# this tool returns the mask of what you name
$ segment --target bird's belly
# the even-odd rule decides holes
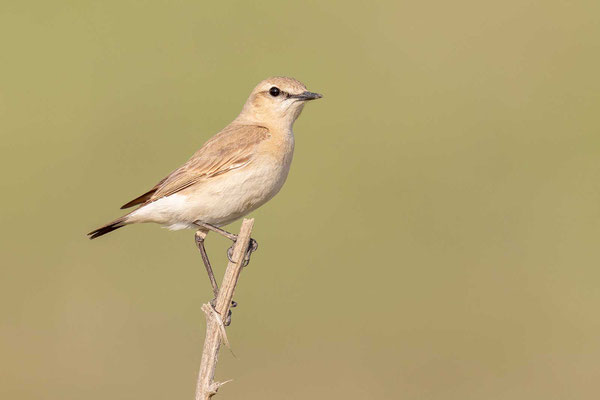
[[[237,170],[230,171],[222,175],[210,178],[182,191],[155,201],[137,210],[132,216],[132,222],[154,222],[162,224],[170,229],[175,230],[195,227],[193,223],[198,220],[220,226],[225,225],[238,219],[262,205],[274,196],[283,186],[289,170],[289,163],[266,162],[268,163],[251,164]]]

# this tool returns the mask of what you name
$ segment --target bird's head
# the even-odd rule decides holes
[[[245,104],[237,120],[268,126],[286,128],[291,127],[300,114],[306,102],[311,100],[320,99],[322,95],[308,91],[305,85],[295,79],[286,77],[273,77],[262,81],[255,87]]]

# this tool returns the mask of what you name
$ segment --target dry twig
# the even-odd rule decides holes
[[[203,304],[202,309],[206,315],[207,325],[204,345],[196,391],[196,400],[207,400],[217,393],[219,387],[228,382],[214,382],[214,376],[221,342],[230,347],[226,336],[224,322],[227,317],[237,283],[243,264],[243,259],[250,242],[250,237],[255,219],[244,219],[237,240],[234,245],[232,259],[237,262],[229,261],[216,301],[215,309],[209,304]]]

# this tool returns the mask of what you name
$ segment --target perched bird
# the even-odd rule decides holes
[[[151,222],[160,224],[171,230],[190,228],[197,229],[195,237],[210,279],[216,297],[218,290],[204,246],[204,240],[209,230],[215,231],[235,241],[236,236],[218,228],[241,218],[262,205],[279,192],[287,177],[293,155],[294,145],[293,124],[300,114],[306,102],[321,98],[320,94],[308,91],[304,84],[292,78],[284,77],[273,77],[260,82],[251,93],[237,118],[203,145],[187,162],[160,181],[147,192],[125,204],[122,209],[138,205],[137,209],[89,233],[89,238],[93,239],[129,224]],[[246,257],[246,263],[252,251],[257,248],[254,239]]]

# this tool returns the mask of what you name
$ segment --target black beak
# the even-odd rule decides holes
[[[290,95],[290,97],[301,101],[308,101],[318,99],[323,97],[321,94],[307,91],[297,95]]]

